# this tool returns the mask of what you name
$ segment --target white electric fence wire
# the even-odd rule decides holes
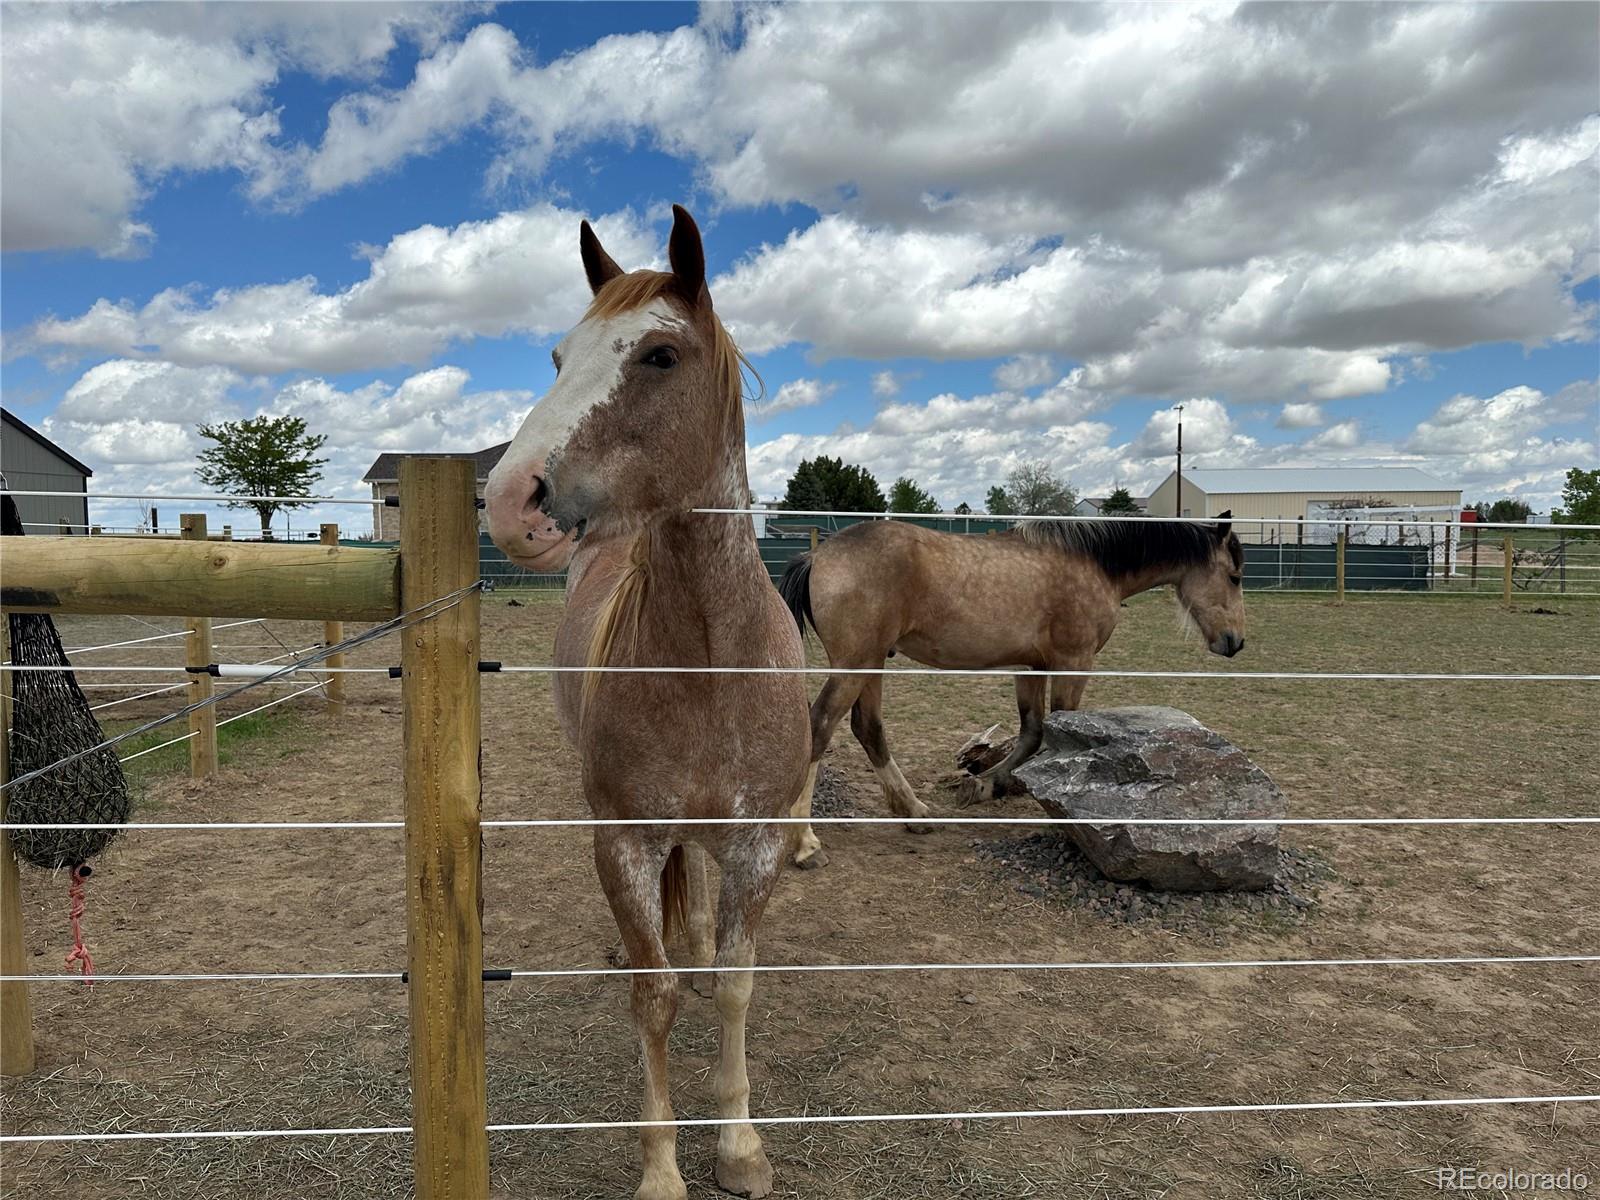
[[[1294,968],[1336,968],[1492,966],[1600,963],[1600,954],[1575,955],[1467,956],[1460,957],[1138,961],[918,963],[830,964],[757,964],[736,970],[771,974],[998,971],[1090,971]],[[394,980],[404,978],[401,971],[345,971],[335,972],[133,973],[87,976],[80,974],[34,974],[0,975],[0,982],[184,982]],[[508,972],[510,978],[575,978],[686,974],[713,974],[729,969],[713,966],[648,968],[572,968],[514,969]]]
[[[271,674],[199,700],[51,763],[15,777],[0,786],[0,793],[89,755],[114,746],[268,682],[316,664],[335,654],[353,649],[436,616],[462,602],[466,596],[479,590],[481,583],[474,582],[336,643],[320,647],[308,660],[288,664]]]
[[[249,710],[218,721],[217,728],[221,728],[231,723],[256,714],[276,705],[320,689],[323,685],[318,683],[280,697]],[[192,732],[118,759],[122,764],[166,748],[186,742],[197,735]]]
[[[805,510],[778,510],[763,508],[718,508],[708,507],[685,510],[698,515],[759,515],[781,522],[803,517],[886,520],[1005,521],[1097,521],[1117,518],[1075,515],[960,514],[948,513],[918,514],[865,511]],[[1353,517],[1331,517],[1323,518],[1269,518],[1236,517],[1226,518],[1242,526],[1359,525],[1368,527],[1508,529],[1571,532],[1600,530],[1599,524],[1530,525],[1526,522],[1458,521],[1436,522],[1410,521],[1383,522]],[[304,504],[338,504],[368,507],[383,506],[383,500],[318,496],[166,495],[98,492],[92,493],[40,490],[12,490],[12,496],[61,496],[91,500],[139,500],[157,503],[175,501],[223,503],[238,502],[266,502]],[[1225,518],[1139,515],[1137,521],[1213,524]]]
[[[90,706],[91,712],[174,691],[188,687],[188,680],[178,683],[129,696]]]
[[[1160,1106],[1156,1107],[1092,1107],[1028,1110],[866,1114],[815,1114],[726,1118],[686,1118],[664,1121],[639,1120],[538,1122],[488,1124],[485,1131],[495,1133],[709,1127],[749,1123],[763,1126],[1082,1118],[1170,1116],[1235,1113],[1352,1111],[1600,1102],[1600,1094],[1566,1095],[1470,1097]],[[21,1134],[0,1136],[0,1143],[35,1143],[241,1139],[329,1136],[388,1136],[413,1134],[411,1126],[373,1126],[367,1127],[238,1130],[114,1131],[69,1134]]]
[[[1042,826],[1287,826],[1310,827],[1460,825],[1583,825],[1600,823],[1600,816],[1569,815],[1551,816],[1284,818],[1137,818],[1117,816],[1058,818],[1045,816],[1011,817],[929,815],[919,819],[933,825]],[[907,823],[910,817],[822,816],[805,817],[488,819],[479,822],[481,828],[574,828],[662,826],[675,827],[757,825],[894,825]],[[404,820],[192,822],[62,823],[0,823],[0,830],[74,829],[79,830],[156,830],[177,831],[242,830],[404,829]]]
[[[739,666],[601,666],[501,665],[494,673],[566,674],[803,675],[853,675],[974,677],[1196,679],[1440,682],[1600,682],[1600,673],[1525,673],[1196,671],[1162,670],[989,668],[985,669],[905,667],[862,668]],[[184,672],[184,666],[82,666],[21,665],[4,669],[18,671],[135,672]],[[309,661],[284,667],[285,671],[312,669],[329,674],[389,674],[389,667],[328,667]]]

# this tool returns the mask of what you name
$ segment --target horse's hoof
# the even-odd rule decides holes
[[[753,1200],[768,1196],[773,1188],[773,1171],[763,1149],[758,1147],[753,1154],[737,1160],[718,1159],[715,1169],[715,1176],[718,1184],[724,1191]]]
[[[825,850],[819,847],[804,857],[796,857],[795,866],[802,870],[814,870],[827,866],[830,860]]]
[[[963,808],[991,802],[995,799],[994,781],[991,777],[981,776],[973,776],[962,780],[956,789],[956,800],[958,805]]]
[[[670,1174],[664,1171],[656,1173],[647,1173],[636,1190],[635,1200],[687,1200],[687,1187],[675,1168]]]
[[[918,835],[924,835],[934,833],[942,828],[941,824],[925,821],[908,821],[904,827],[907,832]]]

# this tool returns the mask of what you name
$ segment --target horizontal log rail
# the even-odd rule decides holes
[[[393,549],[324,546],[314,543],[212,543],[104,538],[30,536],[0,539],[0,606],[9,611],[86,614],[245,617],[309,620],[383,621],[399,613],[399,552]]]

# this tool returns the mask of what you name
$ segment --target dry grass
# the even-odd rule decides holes
[[[761,976],[750,1018],[753,1109],[771,1115],[1594,1091],[1600,1070],[1593,1019],[1600,993],[1593,967],[1411,970]],[[1595,827],[1299,829],[1289,838],[1333,869],[1312,919],[1292,925],[1244,916],[1197,933],[1109,924],[1067,904],[1021,894],[975,858],[968,829],[919,836],[886,826],[824,829],[833,865],[786,879],[761,934],[766,963],[1592,952],[1600,889],[1591,869]],[[1438,1164],[1599,1171],[1600,1119],[1591,1107],[786,1127],[767,1134],[781,1196],[866,1197],[1430,1197]],[[396,983],[333,983],[35,986],[40,1071],[0,1087],[6,1132],[406,1123],[405,991]],[[1295,815],[1594,813],[1600,755],[1585,687],[1572,686],[1098,680],[1087,703],[1175,703],[1239,741],[1285,786]],[[88,934],[104,970],[395,969],[404,958],[398,835],[126,835],[103,860],[91,893]],[[1251,601],[1250,647],[1233,668],[1596,671],[1600,606],[1542,601],[1560,616],[1406,597],[1334,606],[1312,598]],[[390,1197],[410,1192],[406,1137],[4,1147],[5,1197]],[[399,812],[398,693],[386,678],[357,676],[343,724],[305,709],[301,734],[249,742],[216,785],[153,779],[148,801],[174,819],[393,817]],[[593,978],[489,985],[490,1120],[612,1119],[636,1114],[637,1073],[624,984]],[[492,830],[486,838],[486,958],[494,966],[600,966],[614,937],[581,830]],[[581,811],[574,761],[558,740],[543,680],[486,677],[486,816],[568,815]],[[932,799],[964,736],[1011,713],[1006,682],[907,678],[891,682],[886,710],[891,739],[909,780]],[[492,1171],[497,1196],[578,1197],[631,1193],[634,1139],[609,1133],[495,1135]],[[714,1112],[715,1009],[686,990],[673,1042],[675,1103],[684,1117]],[[1167,602],[1132,604],[1103,665],[1183,668],[1219,665],[1178,634]],[[498,595],[486,603],[485,657],[545,661],[560,609],[543,598],[510,609]],[[64,950],[64,882],[28,872],[24,895],[33,970],[51,971]],[[883,812],[863,754],[846,736],[830,753],[861,812]],[[679,1154],[692,1196],[709,1198],[714,1135],[686,1130]],[[1027,816],[1023,800],[996,811]]]

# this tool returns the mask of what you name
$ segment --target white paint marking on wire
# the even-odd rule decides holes
[[[1092,1107],[1031,1110],[866,1114],[815,1114],[729,1118],[687,1118],[665,1121],[634,1120],[506,1123],[486,1125],[488,1133],[706,1127],[748,1123],[767,1126],[819,1124],[846,1124],[1117,1117],[1174,1116],[1231,1113],[1312,1112],[1577,1103],[1600,1102],[1600,1094],[1433,1098],[1162,1106],[1154,1107]],[[0,1135],[0,1143],[19,1143],[242,1139],[342,1136],[387,1136],[412,1134],[410,1126],[376,1126],[366,1127],[234,1130],[110,1131],[89,1133]]]
[[[1487,956],[1395,958],[1128,961],[1091,961],[1048,963],[1007,962],[834,964],[757,964],[735,970],[769,974],[885,972],[1198,970],[1204,969],[1428,967],[1578,964],[1600,963],[1600,954]],[[178,982],[396,980],[403,978],[400,971],[348,971],[338,972],[134,973],[87,976],[80,974],[34,974],[0,975],[0,982]],[[513,969],[508,973],[514,978],[630,977],[638,975],[714,974],[729,968],[687,966],[655,968],[569,968]]]
[[[1297,826],[1301,827],[1469,825],[1580,825],[1600,823],[1600,816],[1452,817],[1259,818],[1133,818],[1110,816],[1064,818],[1038,817],[930,816],[924,818],[856,816],[685,818],[605,818],[491,819],[480,821],[481,828],[572,828],[661,826],[674,827],[756,825],[896,825],[920,822],[935,825],[967,825],[1040,827],[1080,825],[1105,826]],[[182,831],[243,830],[404,829],[404,820],[207,822],[52,823],[0,822],[0,830],[149,830]]]
[[[952,669],[916,667],[852,668],[740,666],[612,666],[502,665],[497,673],[563,674],[814,675],[860,675],[980,677],[1195,679],[1465,682],[1600,682],[1600,673],[1301,672],[1235,671],[1160,671],[1104,669],[1078,670],[1035,670],[1026,668]],[[132,672],[173,673],[187,670],[176,666],[73,666],[25,665],[4,668],[17,671]],[[334,668],[308,663],[301,667],[291,664],[286,670],[315,670],[321,673],[364,674],[388,674],[388,667],[354,667]]]

